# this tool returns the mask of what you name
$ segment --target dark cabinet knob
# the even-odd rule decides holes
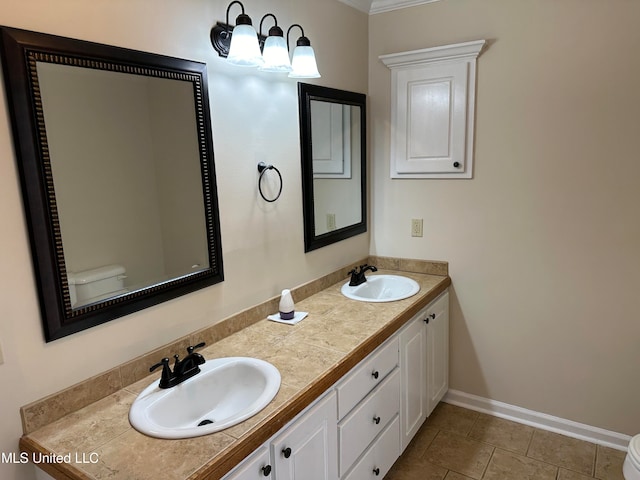
[[[290,447],[285,447],[287,448],[282,449],[282,454],[283,454],[285,458],[289,458],[291,455],[292,451]]]
[[[457,161],[453,163],[453,165],[455,168],[459,168],[461,166],[459,162],[458,163]]]
[[[379,416],[375,416],[374,418],[373,416],[373,421],[377,426],[380,423],[381,419]]]
[[[373,469],[373,473],[377,476],[379,476],[380,472],[380,469],[376,467],[376,468]]]
[[[374,371],[373,373],[372,371],[372,375],[374,379],[378,379],[379,377],[379,373],[378,371]]]
[[[261,468],[263,475],[264,476],[266,477],[270,475],[272,468],[270,465],[266,465]]]

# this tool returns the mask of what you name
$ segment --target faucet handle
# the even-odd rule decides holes
[[[169,368],[169,358],[163,358],[160,362],[150,367],[150,372],[152,372],[156,370],[158,368],[163,367],[163,371],[165,367]]]
[[[187,351],[189,355],[191,354],[197,349],[203,348],[205,346],[205,342],[202,342],[194,346],[191,346],[187,347]]]
[[[162,366],[162,373],[159,385],[160,388],[168,388],[172,386],[173,374],[169,365],[169,358],[163,358],[160,362],[150,367],[150,372],[152,372],[158,368]]]

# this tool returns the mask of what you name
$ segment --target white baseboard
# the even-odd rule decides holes
[[[601,445],[626,452],[631,436],[572,421],[478,396],[455,390],[449,390],[443,399],[444,402],[491,415],[556,433]]]

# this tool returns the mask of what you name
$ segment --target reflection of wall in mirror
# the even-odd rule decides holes
[[[351,127],[350,132],[351,158],[358,160],[351,162],[351,173],[350,178],[315,178],[313,183],[314,201],[315,235],[321,235],[334,229],[332,214],[335,215],[335,229],[339,229],[362,221],[361,201],[361,144],[360,107],[351,106]]]
[[[197,223],[202,231],[198,238],[204,238],[201,183],[197,139],[194,134],[193,92],[191,83],[58,65],[39,63],[38,70],[66,263],[68,271],[77,271],[115,263],[124,265],[127,270],[127,286],[148,285],[166,277],[176,267],[165,259],[171,251],[182,250],[173,238],[165,237],[166,225],[182,215],[198,221],[190,223],[181,217],[182,229]],[[176,202],[166,202],[169,194],[161,193],[169,177],[174,182],[182,176],[196,178],[196,183],[181,190],[198,194],[200,210],[180,213],[172,210]],[[193,152],[177,155],[171,148],[188,129],[176,130],[173,125],[189,125]],[[206,243],[203,239],[199,260],[206,262]],[[185,100],[187,94],[188,108],[174,109],[173,105]],[[166,169],[170,159],[179,167],[170,172]],[[172,94],[168,95],[163,90],[168,85],[163,82],[171,82]],[[171,100],[171,106],[158,102],[159,98]],[[188,268],[198,260],[188,260]]]

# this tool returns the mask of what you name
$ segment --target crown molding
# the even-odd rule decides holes
[[[434,2],[442,0],[337,0],[360,11],[370,14],[374,14],[386,12],[410,7]]]

